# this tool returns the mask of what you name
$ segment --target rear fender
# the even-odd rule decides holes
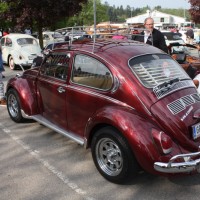
[[[162,156],[158,150],[153,140],[151,132],[152,128],[160,129],[156,125],[152,120],[142,116],[134,110],[123,108],[107,107],[102,109],[97,113],[93,117],[93,118],[89,120],[88,126],[86,130],[86,137],[90,143],[92,136],[89,134],[94,134],[96,127],[101,126],[111,126],[115,128],[120,131],[120,133],[124,136],[128,143],[139,164],[141,165],[143,169],[152,173],[156,173],[153,168],[154,162],[160,160],[161,156]],[[89,147],[89,142],[88,145]]]

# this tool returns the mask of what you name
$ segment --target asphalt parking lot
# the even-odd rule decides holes
[[[18,124],[13,122],[9,117],[5,106],[0,106],[0,195],[0,200],[14,200],[18,199],[23,200],[80,200],[84,199],[91,200],[102,200],[106,199],[113,200],[149,200],[162,199],[182,200],[191,199],[195,200],[199,199],[200,191],[200,175],[171,177],[169,178],[151,175],[145,172],[140,173],[135,179],[128,183],[123,185],[117,185],[109,182],[100,175],[94,166],[91,155],[90,150],[86,150],[81,146],[67,138],[33,121]],[[6,81],[17,73],[21,73],[21,71],[12,71],[6,66],[4,83],[6,87]]]

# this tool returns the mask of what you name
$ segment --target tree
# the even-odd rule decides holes
[[[80,11],[82,7],[81,8],[81,3],[84,3],[88,1],[86,0],[32,0],[3,0],[3,2],[7,2],[9,9],[7,13],[10,17],[11,20],[14,21],[17,26],[23,28],[27,26],[35,27],[39,34],[40,46],[43,47],[42,32],[43,28],[45,27],[49,27],[53,28],[54,24],[60,20],[66,17],[72,16]]]
[[[189,0],[190,4],[191,4],[191,8],[189,10],[192,20],[196,23],[200,23],[200,1],[198,0]]]
[[[0,5],[0,27],[2,32],[4,30],[2,29],[8,28],[8,25],[7,20],[5,20],[7,17],[5,13],[9,9],[7,3],[5,2],[1,2]]]
[[[93,0],[87,0],[89,1],[85,4],[82,4],[82,10],[79,14],[79,25],[90,25],[94,24],[94,15]],[[96,0],[96,17],[97,23],[104,21],[108,21],[108,16],[106,14],[107,10],[107,6],[102,4],[100,0]]]

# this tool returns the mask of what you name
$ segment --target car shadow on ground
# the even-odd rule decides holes
[[[154,175],[147,172],[141,170],[139,173],[130,180],[123,184],[121,185],[129,185],[146,184],[151,184],[154,182],[160,181],[161,180],[166,181],[166,180],[174,184],[181,186],[189,186],[200,185],[200,174],[188,174],[176,175],[164,176]]]
[[[200,174],[189,174],[187,175],[183,175],[171,177],[170,176],[169,181],[177,185],[185,186],[189,186],[200,185]]]

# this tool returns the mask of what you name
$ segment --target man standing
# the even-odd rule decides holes
[[[194,37],[194,33],[192,28],[190,28],[186,31],[185,35],[186,33],[186,42],[189,44],[193,44]]]
[[[150,45],[152,45],[162,50],[167,53],[168,53],[168,49],[165,40],[164,35],[158,30],[154,28],[154,22],[153,18],[149,17],[145,19],[144,24],[145,30],[140,33],[140,35],[133,35],[132,38],[134,40],[146,43]]]
[[[4,70],[1,54],[1,51],[0,54],[0,105],[5,105],[6,104],[4,92],[4,86],[2,78],[3,78],[3,74],[2,73]]]

